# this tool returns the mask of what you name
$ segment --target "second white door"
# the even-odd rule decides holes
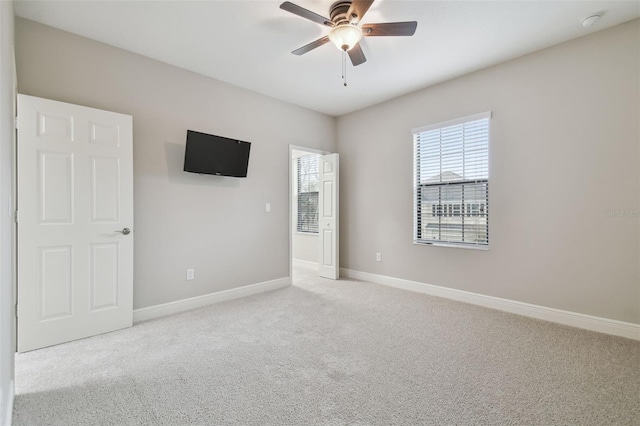
[[[338,211],[339,155],[336,153],[320,156],[319,165],[319,203],[318,207],[319,239],[319,276],[336,280],[339,278],[339,224]]]

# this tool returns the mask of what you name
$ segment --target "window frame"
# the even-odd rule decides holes
[[[489,250],[489,230],[490,226],[489,219],[489,199],[491,135],[491,121],[492,115],[491,111],[480,113],[412,129],[413,141],[413,239],[414,245],[470,249],[479,250]],[[488,126],[487,131],[487,175],[486,179],[475,179],[467,180],[461,179],[457,181],[428,184],[420,183],[419,156],[418,143],[420,134],[426,132],[480,120],[487,119]],[[463,195],[461,202],[440,200],[437,204],[432,204],[432,211],[436,212],[439,219],[438,228],[441,232],[443,225],[440,221],[444,218],[458,218],[462,220],[461,231],[464,235],[464,220],[468,217],[479,217],[486,216],[486,243],[458,241],[440,241],[432,239],[419,238],[422,218],[418,217],[421,210],[422,196],[421,188],[428,187],[445,187],[449,185],[460,186]],[[471,202],[464,200],[464,185],[475,184],[485,184],[485,203]],[[456,216],[453,213],[456,202],[457,206]]]

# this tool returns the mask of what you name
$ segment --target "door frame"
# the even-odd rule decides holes
[[[326,155],[332,153],[327,151],[290,144],[288,152],[288,174],[289,188],[288,192],[289,216],[288,226],[289,240],[288,246],[289,252],[288,256],[289,268],[289,284],[292,285],[293,271],[293,194],[293,169],[292,165],[293,161],[293,150],[307,152],[311,154]]]

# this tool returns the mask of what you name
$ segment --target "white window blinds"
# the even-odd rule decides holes
[[[469,117],[412,130],[414,137],[414,242],[428,244],[448,244],[474,246],[488,246],[489,238],[489,130],[491,113],[487,112]]]
[[[297,168],[297,226],[296,228],[298,232],[318,233],[318,207],[319,175],[319,156],[315,154],[311,154],[297,158],[296,164]]]

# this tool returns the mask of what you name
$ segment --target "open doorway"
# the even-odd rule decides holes
[[[306,276],[318,276],[319,245],[318,234],[319,171],[319,164],[320,156],[326,154],[326,152],[300,147],[290,146],[290,204],[291,208],[290,233],[291,275],[293,283]]]
[[[318,276],[335,280],[339,279],[339,155],[302,147],[290,146],[289,153],[289,188],[290,210],[289,242],[290,252],[290,276],[294,285],[299,277]]]

